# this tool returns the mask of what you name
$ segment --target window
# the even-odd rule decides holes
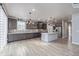
[[[19,21],[21,20],[17,21],[17,29],[20,30],[25,30],[26,28],[26,23],[23,21]]]

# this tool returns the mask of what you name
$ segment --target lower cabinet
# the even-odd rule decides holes
[[[42,36],[39,34],[41,33],[27,33],[25,34],[8,34],[8,42],[16,41],[21,40],[34,38]]]

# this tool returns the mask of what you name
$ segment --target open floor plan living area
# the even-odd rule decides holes
[[[79,24],[78,26],[79,22],[79,3],[0,3],[0,56],[79,56]]]

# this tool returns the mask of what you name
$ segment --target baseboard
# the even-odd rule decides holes
[[[2,51],[5,47],[7,44],[2,45],[0,47],[0,51]]]
[[[68,39],[68,37],[62,37],[62,39]]]
[[[72,44],[74,44],[79,45],[79,43],[76,42],[72,42]]]
[[[0,49],[0,53],[2,51],[5,46],[1,46]]]

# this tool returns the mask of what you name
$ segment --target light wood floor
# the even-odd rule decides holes
[[[40,40],[40,38],[33,38],[35,39],[30,39],[26,40],[18,41],[10,43],[9,42],[7,46],[6,44],[6,48],[5,46],[4,48],[1,52],[0,50],[0,55],[5,56],[76,56],[74,55],[78,56],[79,54],[79,46],[78,45],[74,45],[70,43],[67,43],[67,39],[59,39],[50,43],[47,43]]]

